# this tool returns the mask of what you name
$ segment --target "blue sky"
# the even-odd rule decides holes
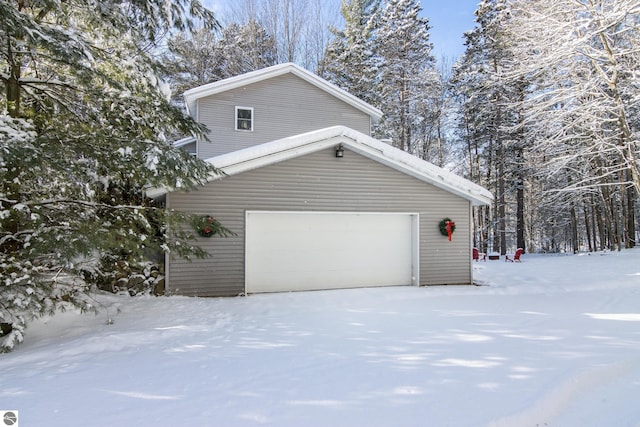
[[[434,56],[439,61],[443,55],[449,59],[456,59],[464,52],[463,39],[463,33],[470,30],[474,27],[474,13],[480,0],[421,0],[420,3],[423,9],[423,15],[428,18],[432,27],[431,32],[431,41],[434,45]],[[228,1],[241,2],[246,0],[203,0],[206,5],[218,13],[223,11]],[[329,4],[334,2],[338,14],[341,0],[325,0]]]
[[[439,60],[442,55],[451,58],[458,58],[464,51],[463,38],[463,33],[474,28],[475,24],[474,17],[474,13],[480,0],[421,0],[421,4],[424,16],[428,18],[432,27],[431,32],[431,40],[434,45],[434,56]]]

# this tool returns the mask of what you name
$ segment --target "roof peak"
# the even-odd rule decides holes
[[[378,109],[344,90],[313,73],[291,62],[288,62],[275,65],[218,81],[187,90],[183,95],[187,109],[192,116],[194,116],[196,109],[197,100],[201,98],[230,90],[286,74],[292,74],[336,97],[369,115],[373,121],[377,121],[381,118],[383,113]]]

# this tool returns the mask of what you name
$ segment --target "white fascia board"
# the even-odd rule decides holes
[[[489,205],[493,199],[491,192],[476,184],[455,174],[387,144],[352,129],[344,127],[343,134],[347,139],[343,143],[352,150],[364,156],[411,176],[471,201],[473,205]]]
[[[492,195],[482,188],[476,190],[467,185],[459,186],[455,185],[448,178],[449,173],[445,171],[436,175],[431,174],[422,169],[418,169],[411,167],[405,163],[386,157],[381,151],[369,146],[364,145],[352,145],[346,142],[344,145],[353,151],[363,156],[410,176],[468,200],[474,205],[489,205],[493,199]]]
[[[322,141],[310,142],[302,145],[290,146],[283,146],[273,152],[255,157],[230,156],[224,155],[208,159],[207,161],[224,172],[224,175],[216,175],[212,177],[212,181],[263,167],[316,152],[334,146],[336,146],[342,142],[340,138],[336,137],[320,140]]]
[[[323,137],[328,131],[324,129],[293,137],[289,137],[209,158],[204,160],[223,172],[223,174],[212,174],[208,181],[212,181],[251,170],[324,149],[340,142],[335,142],[335,138]],[[145,194],[151,198],[156,198],[169,192],[179,190],[178,188],[157,187],[159,188],[148,188]]]
[[[172,143],[174,148],[177,148],[182,147],[196,141],[197,140],[194,136],[190,136],[177,140]]]
[[[342,143],[347,148],[359,154],[406,174],[471,201],[473,205],[483,205],[490,204],[494,196],[486,189],[470,181],[444,169],[438,167],[389,145],[345,126],[336,126],[279,140],[212,158],[206,160],[221,169],[228,175],[233,175],[325,149]],[[218,175],[212,179],[224,178]]]
[[[215,82],[188,90],[183,95],[187,109],[191,115],[195,117],[197,104],[198,99],[248,85],[288,73],[291,73],[301,78],[311,84],[362,111],[369,115],[374,121],[378,121],[382,117],[383,113],[378,109],[343,90],[337,86],[306,70],[292,63],[284,63]]]
[[[373,121],[376,122],[380,120],[383,114],[382,111],[374,107],[335,85],[300,67],[295,66],[291,71],[292,73],[314,85],[320,89],[336,97],[368,114]]]

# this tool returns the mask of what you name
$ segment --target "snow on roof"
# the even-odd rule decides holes
[[[382,117],[383,113],[378,109],[345,91],[337,86],[302,68],[292,63],[283,63],[208,84],[191,89],[184,93],[184,97],[187,109],[191,115],[195,114],[197,100],[204,97],[223,92],[289,73],[293,74],[324,91],[334,96],[360,110],[372,117],[373,121],[377,121]]]
[[[179,148],[192,143],[196,142],[197,140],[195,137],[191,136],[187,137],[185,137],[175,141],[172,143],[175,148]]]
[[[473,205],[489,205],[493,199],[492,193],[484,188],[466,179],[376,139],[344,126],[335,126],[270,142],[210,158],[205,160],[220,169],[227,175],[233,175],[318,151],[341,144],[350,150],[411,176],[471,201]],[[219,179],[225,177],[216,175],[211,180]]]

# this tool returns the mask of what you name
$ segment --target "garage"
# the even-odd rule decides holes
[[[166,294],[207,297],[234,296],[250,293],[398,285],[467,285],[472,283],[472,206],[489,205],[492,199],[491,193],[479,186],[382,142],[343,126],[337,126],[258,145],[210,159],[211,163],[225,172],[194,191],[171,191],[166,194],[166,209],[211,216],[233,232],[232,236],[198,237],[194,244],[211,255],[201,259],[166,254]],[[457,228],[451,240],[441,233],[438,225],[445,217],[455,221]]]
[[[247,293],[294,291],[380,286],[412,285],[418,283],[418,215],[414,213],[330,212],[296,212],[246,211],[245,289]]]

